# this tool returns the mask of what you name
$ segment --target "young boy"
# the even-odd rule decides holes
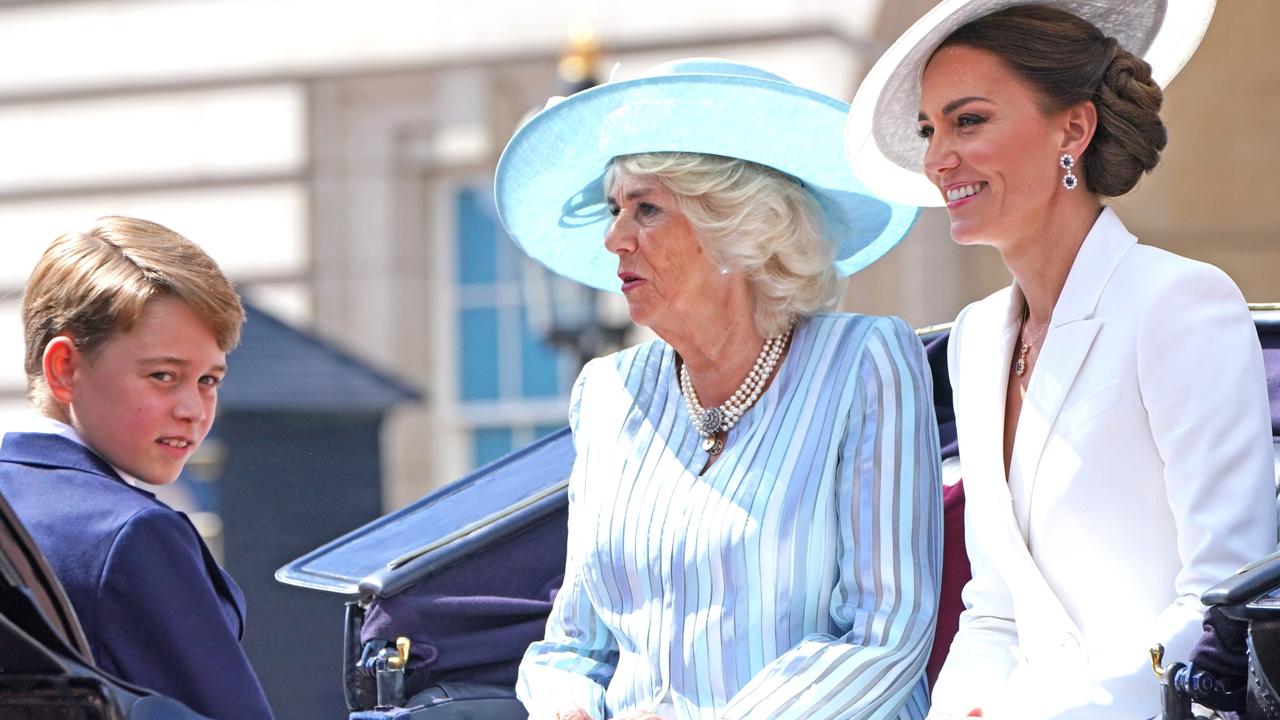
[[[239,643],[243,630],[244,601],[234,581],[218,566],[186,516],[160,502],[144,488],[172,483],[207,433],[214,419],[218,386],[226,372],[225,353],[236,345],[245,315],[235,290],[211,258],[192,242],[160,225],[127,217],[103,217],[84,233],[70,233],[55,240],[41,257],[28,282],[22,304],[28,397],[37,414],[23,431],[6,433],[0,451],[0,488],[46,556],[75,608],[98,665],[116,676],[167,695],[212,718],[271,718],[263,691]]]

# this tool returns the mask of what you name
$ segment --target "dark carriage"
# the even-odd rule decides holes
[[[567,479],[575,455],[567,427],[477,471],[403,509],[348,534],[282,568],[276,577],[283,582],[347,595],[344,683],[352,718],[525,718],[512,690],[520,657],[527,643],[539,638],[563,571],[567,513]],[[1206,603],[1223,606],[1230,616],[1250,620],[1255,680],[1259,691],[1280,687],[1280,557],[1277,553],[1204,594]],[[962,491],[950,484],[945,492],[946,538],[942,612],[931,670],[941,662],[961,608],[959,592],[969,572],[963,549]],[[949,458],[957,454],[946,367],[947,327],[921,330],[933,372],[946,478]],[[1254,315],[1266,360],[1273,413],[1273,434],[1280,443],[1280,306],[1255,306]],[[1184,670],[1180,686],[1175,680],[1180,668],[1169,667],[1165,683],[1170,701],[1187,705],[1194,690]]]
[[[279,570],[278,578],[288,583],[336,593],[346,598],[343,684],[352,718],[439,720],[462,718],[525,718],[512,689],[519,659],[527,643],[539,638],[562,572],[566,539],[567,479],[575,454],[566,428],[483,468],[409,506],[341,537]],[[0,496],[0,717],[113,719],[199,718],[177,703],[110,677],[95,667],[66,597],[18,520]],[[1280,708],[1270,705],[1280,684],[1280,556],[1265,558],[1206,593],[1204,600],[1249,623],[1251,718],[1280,716]],[[942,610],[933,666],[942,658],[959,611],[959,590],[968,572],[962,545],[962,495],[955,484],[945,490],[947,533]],[[944,458],[956,455],[945,360],[946,328],[922,331],[933,370]],[[1280,309],[1280,307],[1255,308],[1255,319],[1266,357],[1275,437],[1280,438]],[[1162,667],[1169,718],[1181,720],[1204,679],[1187,667]]]
[[[352,720],[393,718],[523,720],[527,715],[514,694],[517,666],[526,646],[541,636],[563,573],[567,531],[567,485],[575,454],[568,427],[481,468],[415,503],[337,539],[278,570],[276,578],[284,583],[347,595],[343,685]],[[944,596],[949,599],[930,669],[935,673],[957,624],[960,590],[969,575],[963,552],[962,493],[956,484],[944,491],[949,536],[956,536],[944,570]],[[946,369],[947,326],[921,330],[933,372],[944,459],[957,456]]]

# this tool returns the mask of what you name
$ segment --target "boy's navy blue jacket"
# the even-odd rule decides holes
[[[187,518],[144,491],[128,485],[104,460],[69,438],[44,433],[8,433],[0,447],[0,489],[46,557],[74,606],[98,665],[111,674],[179,700],[197,712],[219,720],[271,718],[269,706],[239,642],[243,632],[244,600],[234,581],[221,570]]]

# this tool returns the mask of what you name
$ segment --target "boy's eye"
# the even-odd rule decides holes
[[[205,375],[199,379],[200,384],[211,387],[215,387],[221,384],[223,378],[219,376]]]
[[[175,378],[175,374],[169,371],[157,371],[150,374],[153,379],[164,382],[170,382]]]

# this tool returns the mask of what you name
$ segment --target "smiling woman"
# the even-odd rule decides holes
[[[1078,103],[1044,113],[1041,93],[1029,83],[1018,80],[1002,57],[988,50],[955,43],[941,48],[932,58],[923,76],[919,134],[927,142],[924,164],[925,173],[946,197],[953,239],[960,244],[987,243],[1015,255],[1031,245],[1043,247],[1046,227],[1071,220],[1078,227],[1098,201],[1087,193],[1060,194],[1060,163],[1044,163],[1041,158],[1076,154],[1096,123],[1094,104]],[[1070,145],[1059,147],[1061,137],[1069,134]],[[1111,169],[1099,167],[1096,174],[1101,177]],[[964,89],[963,97],[957,97],[959,87]]]
[[[535,259],[577,281],[625,294],[634,321],[651,327],[660,339],[587,363],[575,386],[569,415],[577,454],[569,485],[569,539],[565,575],[542,640],[531,645],[520,667],[518,691],[532,718],[923,718],[928,705],[923,670],[931,645],[937,600],[941,533],[938,439],[922,346],[901,320],[830,312],[845,276],[869,264],[893,247],[910,227],[916,211],[868,196],[838,154],[846,106],[748,65],[701,58],[658,67],[640,79],[611,83],[573,96],[535,116],[510,142],[498,167],[497,205],[512,238]]]
[[[964,590],[966,609],[933,695],[931,718],[955,717],[1089,719],[1150,717],[1160,711],[1159,688],[1147,662],[1147,649],[1160,642],[1173,659],[1187,659],[1205,614],[1198,596],[1214,582],[1273,549],[1276,535],[1270,418],[1260,345],[1239,289],[1218,269],[1140,244],[1101,199],[1126,193],[1157,164],[1168,137],[1159,115],[1162,88],[1193,52],[1213,12],[1213,0],[1057,0],[1041,3],[994,0],[946,0],[887,50],[860,89],[849,121],[850,160],[868,184],[894,196],[928,194],[945,199],[955,242],[995,246],[1015,280],[1013,286],[963,309],[949,338],[949,366],[966,494],[966,543],[974,577]]]

